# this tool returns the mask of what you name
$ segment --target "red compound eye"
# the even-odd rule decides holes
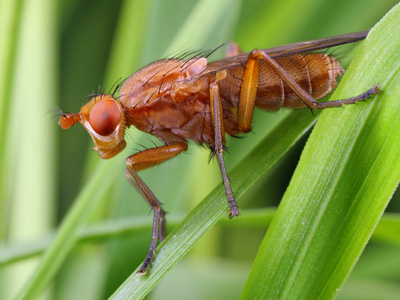
[[[118,125],[120,121],[120,111],[117,103],[113,100],[102,100],[94,105],[90,113],[89,122],[94,131],[98,134],[102,136],[106,136],[111,134],[115,130]]]

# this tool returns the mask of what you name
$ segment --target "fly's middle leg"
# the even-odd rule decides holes
[[[210,102],[211,120],[214,132],[214,150],[217,157],[218,161],[221,171],[225,188],[225,191],[230,208],[229,218],[239,215],[238,207],[231,188],[229,178],[226,169],[223,156],[224,151],[225,137],[225,133],[223,121],[223,113],[221,100],[219,87],[217,82],[221,79],[225,78],[227,72],[223,71],[217,73],[215,82],[211,83],[209,88],[210,94]]]

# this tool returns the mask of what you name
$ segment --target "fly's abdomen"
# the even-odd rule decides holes
[[[275,59],[289,75],[298,83],[300,87],[315,99],[317,100],[330,93],[337,83],[336,78],[343,74],[344,70],[340,66],[338,61],[331,56],[320,53],[315,53],[304,55],[296,55]],[[262,109],[272,111],[278,110],[282,107],[294,109],[305,107],[305,105],[298,97],[283,81],[265,62],[261,61],[260,66],[259,84],[257,93],[256,106]]]
[[[331,56],[321,53],[314,53],[303,55],[293,55],[276,59],[280,66],[298,83],[301,88],[317,100],[328,94],[337,84],[337,77],[344,73],[337,60]],[[255,106],[261,109],[272,111],[276,111],[283,107],[294,109],[305,107],[304,103],[297,96],[265,61],[260,60],[259,73],[259,79]],[[233,107],[237,108],[239,100],[244,67],[237,67],[228,70],[226,79],[223,80],[220,85],[221,95],[224,101]]]

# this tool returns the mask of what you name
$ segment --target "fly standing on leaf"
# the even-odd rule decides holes
[[[187,150],[189,140],[209,146],[217,157],[221,171],[229,208],[229,217],[239,216],[239,211],[230,184],[223,157],[225,141],[225,134],[234,135],[248,133],[251,129],[254,107],[269,111],[276,111],[283,107],[295,109],[306,107],[310,109],[320,109],[336,107],[361,101],[381,92],[377,84],[363,94],[347,99],[318,103],[317,100],[330,93],[337,84],[337,78],[345,72],[335,58],[324,53],[309,53],[313,51],[359,41],[367,37],[368,31],[356,33],[262,50],[254,50],[250,53],[240,53],[237,47],[228,47],[228,58],[209,63],[205,57],[197,56],[187,59],[165,59],[154,62],[142,68],[127,79],[122,85],[119,91],[119,96],[102,94],[94,96],[78,113],[62,113],[59,123],[64,130],[79,122],[87,129],[95,144],[95,149],[103,159],[109,159],[125,149],[124,131],[131,125],[160,139],[165,145],[158,147],[144,150],[129,156],[126,160],[127,170],[126,174],[131,183],[139,190],[154,212],[152,239],[149,251],[139,273],[145,274],[154,256],[158,240],[162,241],[166,234],[166,218],[160,202],[136,172],[159,164]]]

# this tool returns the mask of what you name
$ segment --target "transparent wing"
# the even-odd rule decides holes
[[[360,32],[349,34],[326,38],[303,42],[296,43],[272,48],[262,49],[273,58],[277,58],[287,56],[319,50],[341,45],[356,42],[365,39],[369,31],[364,31]],[[248,57],[249,53],[243,53],[238,55],[209,63],[206,70],[198,76],[207,76],[224,69],[245,65]]]

